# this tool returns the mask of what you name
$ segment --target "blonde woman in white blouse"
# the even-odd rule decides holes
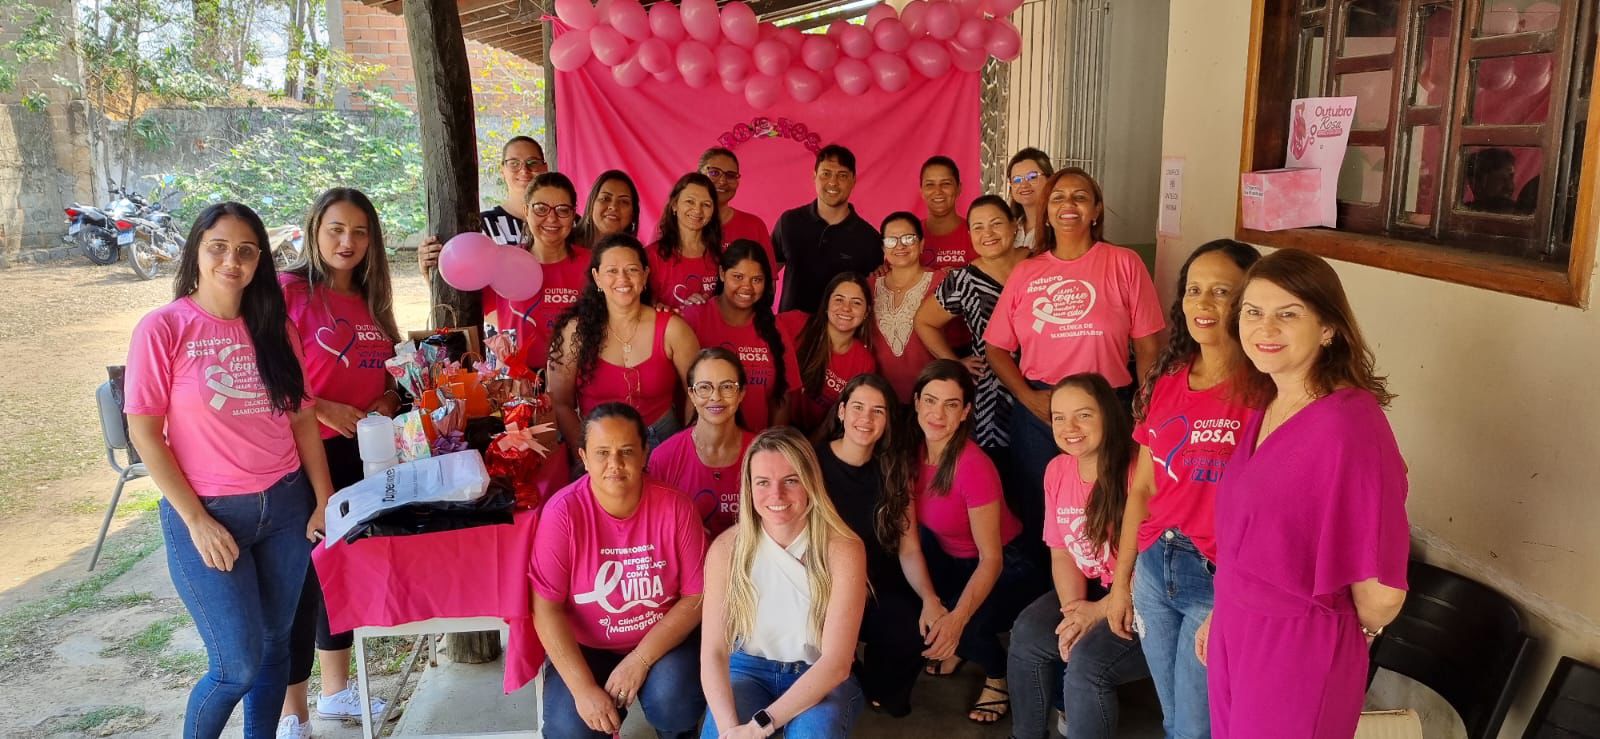
[[[709,708],[701,739],[740,739],[771,736],[780,732],[790,739],[846,738],[864,703],[861,690],[850,673],[866,594],[865,547],[840,518],[825,492],[816,455],[803,436],[788,427],[764,431],[751,444],[742,463],[739,521],[715,540],[708,552],[702,631],[701,680]]]

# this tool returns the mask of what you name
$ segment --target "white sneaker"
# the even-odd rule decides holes
[[[1062,737],[1068,737],[1066,717],[1064,711],[1057,711],[1057,730]]]
[[[276,739],[312,739],[312,727],[309,721],[301,724],[295,715],[289,715],[281,718],[276,730]]]
[[[360,718],[361,714],[360,694],[353,683],[344,690],[332,695],[320,696],[317,702],[317,714],[322,717],[331,719]],[[386,702],[376,697],[369,699],[372,717],[377,719],[386,706]]]

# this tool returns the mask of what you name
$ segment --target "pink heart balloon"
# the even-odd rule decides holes
[[[752,53],[752,57],[755,67],[764,75],[776,78],[786,70],[792,57],[789,47],[780,41],[768,40],[759,42],[755,47]]]
[[[488,286],[497,269],[497,251],[502,248],[486,235],[478,232],[457,234],[446,242],[439,255],[439,269],[447,284],[460,291],[480,290]]]
[[[839,47],[848,56],[859,59],[864,59],[871,55],[876,50],[874,40],[871,33],[861,26],[850,25],[840,34]]]
[[[1022,41],[1020,35],[1016,27],[1006,20],[1001,18],[997,18],[991,21],[989,38],[986,45],[987,51],[993,56],[1003,61],[1011,61],[1019,57]]]
[[[613,0],[608,16],[609,24],[627,38],[634,41],[643,41],[651,36],[648,15],[638,0]]]
[[[579,69],[589,60],[591,53],[590,31],[586,29],[573,29],[562,34],[550,44],[550,62],[557,70],[569,72]]]
[[[656,2],[649,7],[649,22],[653,35],[670,45],[674,45],[682,41],[686,36],[678,6],[670,2]]]
[[[747,81],[744,92],[747,103],[753,108],[764,109],[776,103],[783,92],[783,83],[779,77],[762,74],[754,77]]]
[[[678,48],[676,56],[677,69],[689,87],[700,88],[709,83],[716,70],[715,56],[709,47],[699,41],[691,39],[683,42]]]
[[[689,36],[703,43],[710,44],[716,42],[721,35],[720,18],[715,0],[682,0],[680,12],[683,25]]]
[[[784,75],[785,85],[791,97],[802,103],[810,103],[819,97],[825,88],[825,80],[814,71],[803,66],[790,68]]]
[[[877,52],[870,56],[867,62],[872,69],[876,81],[879,87],[887,92],[894,93],[905,89],[911,80],[911,71],[906,61],[900,57],[882,52]]]
[[[747,48],[754,45],[759,39],[759,22],[754,11],[743,0],[735,0],[722,8],[720,16],[720,24],[722,32],[729,40],[738,45]]]
[[[653,75],[672,68],[675,62],[675,56],[672,49],[665,41],[658,37],[653,37],[640,44],[636,57],[639,62],[647,71]]]
[[[951,60],[948,52],[943,44],[930,38],[924,38],[912,43],[906,54],[911,67],[927,78],[936,79],[945,75],[950,70]]]
[[[856,96],[863,94],[871,87],[874,78],[872,68],[863,61],[847,57],[838,61],[833,70],[838,87],[849,95]]]
[[[522,248],[509,247],[497,249],[495,273],[489,286],[504,299],[512,301],[523,301],[531,299],[539,293],[543,285],[543,268],[537,257]]]
[[[557,17],[573,29],[587,29],[599,23],[599,17],[589,0],[556,0],[554,7]]]
[[[961,20],[955,7],[948,2],[941,0],[933,0],[927,8],[925,23],[928,34],[932,39],[945,40],[953,37],[959,27]]]
[[[599,25],[590,30],[590,41],[594,57],[603,64],[609,66],[619,64],[627,57],[629,50],[628,40],[622,34],[612,27],[604,25]]]
[[[749,53],[745,49],[730,43],[725,43],[718,46],[715,51],[719,76],[726,86],[730,83],[737,85],[732,91],[736,92],[742,89],[743,82],[747,79],[752,62]]]
[[[910,35],[899,18],[888,18],[879,23],[871,32],[878,48],[884,52],[897,53],[904,51],[911,43]]]
[[[826,72],[838,61],[839,52],[833,41],[824,36],[809,35],[802,46],[800,55],[804,65],[817,72]]]

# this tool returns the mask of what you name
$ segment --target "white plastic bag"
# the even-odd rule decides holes
[[[480,454],[471,449],[444,455],[430,457],[394,466],[339,491],[330,498],[326,513],[326,535],[325,546],[330,547],[356,526],[372,519],[384,511],[414,503],[445,502],[471,502],[483,497],[489,482],[489,475]]]

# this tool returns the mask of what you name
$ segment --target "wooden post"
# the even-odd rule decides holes
[[[550,60],[550,46],[553,40],[553,24],[549,20],[542,23],[541,54],[545,86],[543,100],[544,148],[546,159],[551,171],[557,171],[558,155],[558,143],[555,122],[556,108],[554,67]]]
[[[402,6],[415,74],[418,114],[422,145],[424,187],[430,232],[445,240],[457,234],[480,229],[475,118],[468,59],[456,0],[403,0]],[[482,305],[480,292],[458,292],[445,283],[438,269],[433,271],[430,289],[433,308],[429,318],[438,325],[482,327]],[[446,644],[452,660],[465,663],[482,663],[498,659],[501,649],[497,631],[450,634]]]

